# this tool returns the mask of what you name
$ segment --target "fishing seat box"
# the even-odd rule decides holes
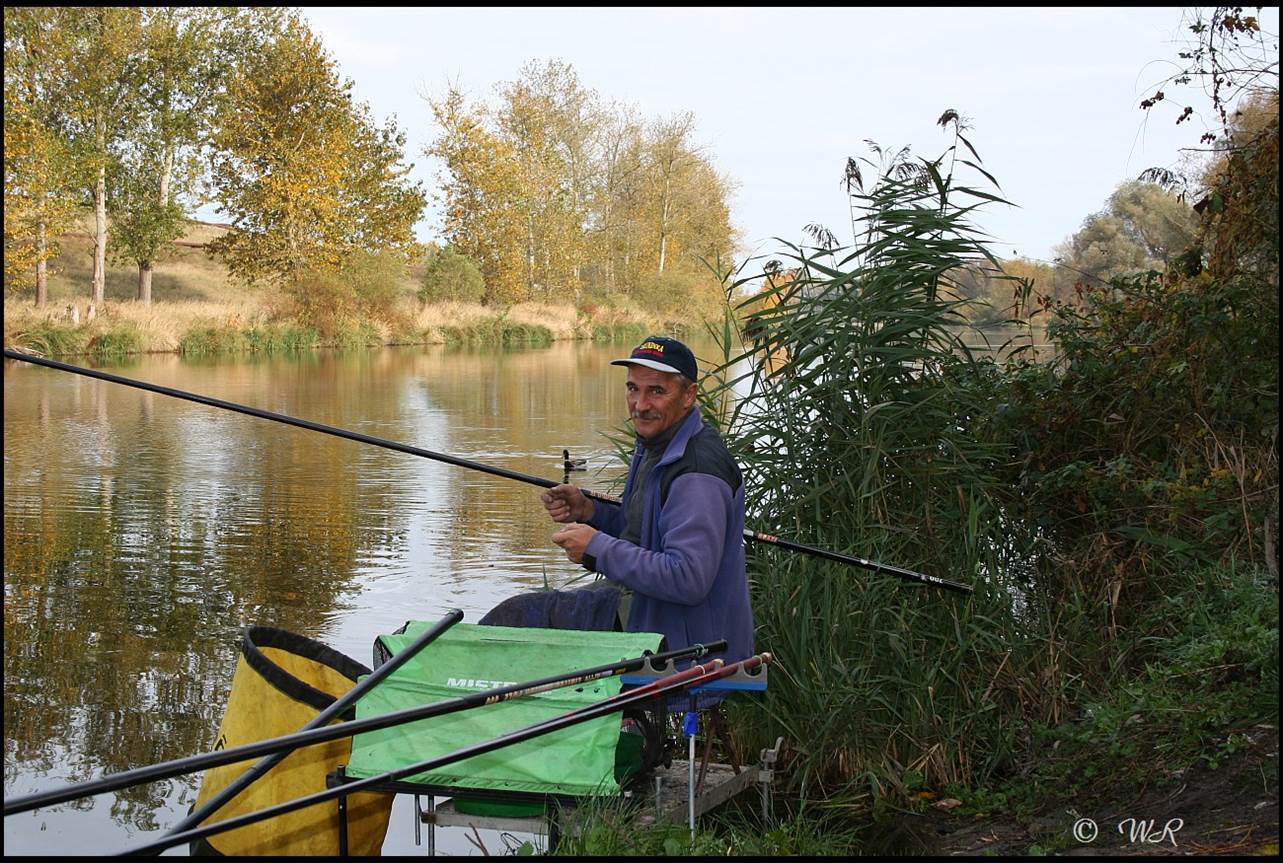
[[[586,798],[616,795],[637,763],[641,745],[637,734],[621,733],[620,714],[614,713],[386,784],[387,791],[451,795],[458,810],[480,815],[526,816],[540,814],[552,800],[572,804]],[[661,648],[661,634],[509,627],[462,623],[450,628],[358,702],[355,718],[365,719],[498,687],[634,658]],[[343,772],[347,780],[370,778],[451,753],[599,702],[621,692],[621,676],[613,676],[353,736],[351,757]],[[432,624],[412,621],[396,633],[378,636],[373,650],[376,667],[409,645]]]

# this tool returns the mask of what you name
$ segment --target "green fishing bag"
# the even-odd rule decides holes
[[[662,635],[651,633],[626,633],[458,624],[444,633],[357,703],[357,718],[377,716],[488,689],[634,658],[659,647]],[[451,788],[585,797],[619,793],[615,772],[621,720],[616,712],[400,780],[406,782]],[[459,750],[602,701],[620,692],[620,676],[610,677],[354,736],[347,775],[366,779]],[[375,652],[398,653],[431,625],[412,621],[401,633],[379,636]]]

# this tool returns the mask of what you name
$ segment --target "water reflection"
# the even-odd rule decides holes
[[[374,637],[410,619],[437,619],[446,608],[461,607],[472,621],[516,590],[566,582],[582,574],[548,541],[553,529],[537,502],[538,488],[411,456],[53,370],[6,361],[4,374],[5,794],[6,798],[210,749],[230,682],[238,634],[247,623],[270,624],[314,637],[367,664]],[[607,364],[622,348],[564,344],[522,352],[451,352],[435,348],[189,363],[172,356],[143,357],[122,372],[138,379],[299,417],[552,479],[560,479],[563,447],[609,470],[576,475],[579,484],[604,490],[620,472],[602,432],[623,424],[623,372]],[[194,795],[195,779],[181,778],[6,819],[5,853],[103,853],[132,845],[131,836],[170,825]]]

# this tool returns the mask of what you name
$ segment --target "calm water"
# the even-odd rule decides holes
[[[369,666],[374,638],[410,620],[435,620],[455,606],[473,623],[504,597],[550,583],[558,587],[583,574],[548,539],[555,529],[544,513],[534,486],[67,373],[9,361],[4,362],[4,674],[5,798],[210,750],[220,721],[243,626],[271,624],[321,641]],[[156,355],[108,368],[118,374],[340,427],[559,481],[563,447],[604,471],[574,474],[576,483],[605,491],[622,471],[604,434],[624,425],[624,370],[607,364],[628,348],[564,343],[543,350],[460,352],[437,348],[390,348],[372,352],[200,363]],[[185,777],[5,818],[4,852],[51,854],[113,853],[153,838],[180,818],[196,797],[197,778]],[[399,796],[385,851],[415,853],[409,798]],[[437,832],[439,851],[473,852],[456,828]]]
[[[555,529],[544,513],[534,486],[59,371],[4,362],[4,672],[5,798],[210,750],[222,715],[241,629],[250,624],[274,625],[319,640],[369,666],[374,638],[412,620],[437,620],[448,608],[462,608],[469,623],[515,592],[565,584],[583,575],[548,539]],[[119,374],[364,433],[560,481],[563,447],[598,470],[573,475],[578,484],[605,491],[623,471],[605,434],[625,426],[623,369],[607,364],[631,347],[561,343],[545,349],[463,352],[437,348],[389,348],[373,352],[191,362],[167,354],[108,367]],[[118,852],[153,838],[180,819],[195,798],[198,778],[185,777],[5,818],[4,853],[70,854]],[[384,852],[415,853],[410,797],[398,796]],[[478,853],[457,828],[437,831],[440,852]],[[482,832],[491,854],[503,850],[497,836]],[[712,356],[714,346],[692,343],[700,356]]]

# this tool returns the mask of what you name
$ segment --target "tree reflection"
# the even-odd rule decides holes
[[[314,638],[347,609],[372,573],[427,567],[413,582],[427,604],[445,605],[496,571],[534,587],[546,570],[555,584],[580,574],[548,539],[553,531],[533,486],[70,374],[7,363],[4,374],[4,664],[5,782],[7,795],[112,773],[210,750],[221,719],[243,626],[266,623]],[[408,350],[186,363],[175,357],[150,357],[128,372],[141,379],[391,439],[559,481],[563,447],[591,457],[592,469],[609,463],[611,448],[600,434],[623,423],[623,373],[606,362],[626,349],[560,343],[552,348],[519,352]],[[142,830],[157,830],[156,816],[197,785],[195,776],[120,791],[109,804],[92,799],[69,805],[68,818],[95,805],[111,805],[112,820]],[[609,478],[590,472],[576,481],[603,490]]]

